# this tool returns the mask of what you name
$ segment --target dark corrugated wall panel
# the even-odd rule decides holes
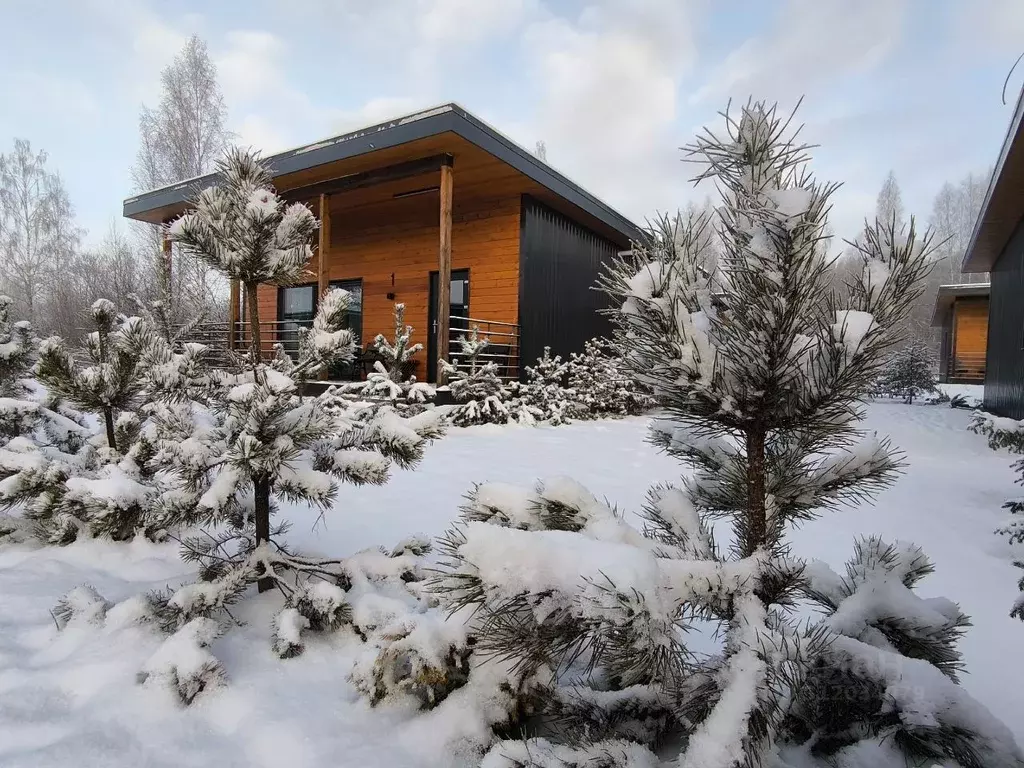
[[[526,365],[533,365],[545,346],[550,346],[553,354],[565,355],[582,350],[585,341],[596,336],[611,335],[611,322],[599,310],[608,306],[608,298],[592,289],[605,263],[621,250],[618,246],[528,196],[524,196],[522,204],[520,251],[519,309],[520,335],[520,373]]]
[[[1017,419],[1024,419],[1024,222],[1019,222],[1010,240],[994,266],[991,275],[991,284],[984,398],[985,408],[998,414]]]

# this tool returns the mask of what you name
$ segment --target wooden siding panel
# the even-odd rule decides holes
[[[351,209],[338,208],[333,195],[331,203],[331,240],[327,263],[329,280],[363,279],[363,343],[365,347],[378,332],[390,336],[393,331],[393,306],[397,301],[406,304],[406,322],[414,327],[413,341],[426,345],[428,329],[429,272],[437,270],[439,242],[438,194],[424,194]],[[452,241],[452,270],[470,269],[470,314],[482,320],[518,323],[520,199],[518,195],[475,197],[466,194],[460,183],[459,166],[455,166]],[[261,318],[268,321],[277,319],[277,286],[261,286],[259,290]],[[315,281],[317,255],[313,257],[309,282]],[[421,362],[418,375],[426,373]],[[387,299],[388,292],[396,294],[394,299]],[[418,354],[425,361],[425,351]]]
[[[984,404],[987,410],[1016,419],[1024,419],[1024,303],[1021,299],[1024,294],[1024,223],[1018,223],[1015,232],[992,270],[988,328]]]

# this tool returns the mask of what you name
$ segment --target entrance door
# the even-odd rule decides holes
[[[451,274],[450,295],[450,327],[452,331],[449,338],[457,338],[459,333],[468,330],[468,324],[463,318],[468,318],[470,310],[469,305],[469,270],[453,270]],[[437,305],[438,271],[430,272],[428,315],[428,323],[429,329],[427,351],[427,382],[436,382],[437,347],[436,333],[437,323]]]

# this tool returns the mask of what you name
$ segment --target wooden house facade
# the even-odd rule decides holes
[[[1019,98],[963,262],[963,271],[967,273],[989,273],[990,289],[988,312],[984,406],[986,410],[1015,419],[1024,419],[1024,219],[1024,89]]]
[[[267,157],[276,189],[287,200],[307,203],[320,220],[319,240],[305,280],[295,286],[260,285],[258,294],[264,351],[268,355],[275,343],[294,346],[298,329],[311,320],[319,296],[331,286],[344,287],[351,295],[349,323],[365,353],[377,333],[392,333],[394,303],[405,303],[407,323],[415,327],[413,340],[426,345],[414,374],[421,379],[435,380],[437,358],[450,358],[459,336],[475,324],[492,342],[487,352],[505,375],[513,379],[549,345],[558,354],[580,350],[585,340],[608,332],[601,295],[591,289],[603,263],[640,236],[632,222],[457,105],[450,104]],[[212,175],[132,197],[124,202],[125,217],[162,224],[180,215],[199,189],[216,181]],[[233,287],[228,342],[236,345],[246,331],[241,301]],[[336,375],[350,379],[361,372],[349,369]]]
[[[939,370],[939,381],[953,383],[980,384],[985,380],[987,346],[990,284],[986,283],[970,283],[957,285],[941,285],[938,290],[931,325],[940,329]]]

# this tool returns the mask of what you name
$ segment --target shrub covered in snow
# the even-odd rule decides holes
[[[615,264],[601,283],[622,309],[615,317],[627,372],[649,389],[668,417],[654,423],[651,439],[694,471],[681,488],[657,485],[649,492],[642,531],[573,481],[555,477],[528,491],[486,484],[471,493],[460,524],[443,539],[444,559],[432,589],[473,641],[469,679],[430,712],[446,712],[496,664],[502,690],[518,691],[518,703],[491,722],[530,730],[522,744],[498,743],[484,760],[486,765],[652,765],[675,754],[675,765],[705,768],[767,765],[829,765],[883,744],[890,766],[925,760],[972,766],[1017,766],[1023,758],[1009,731],[955,683],[961,662],[956,644],[968,620],[950,600],[919,597],[914,588],[932,566],[913,544],[860,541],[843,577],[819,563],[793,558],[786,541],[790,527],[845,504],[861,501],[894,480],[901,464],[889,441],[857,430],[862,401],[895,343],[927,270],[928,238],[876,221],[859,245],[862,267],[843,304],[827,290],[826,217],[834,185],[817,183],[806,169],[805,148],[793,144],[774,108],[749,104],[724,132],[708,133],[688,149],[723,191],[720,225],[723,279],[716,281],[698,251],[703,221],[693,221],[682,233],[662,227]],[[710,658],[692,652],[685,632],[697,618],[718,627],[722,645]],[[793,608],[810,600],[825,614],[805,628],[797,624]],[[720,546],[710,534],[714,520],[731,522],[731,539]]]
[[[977,411],[970,427],[973,431],[986,436],[990,447],[994,449],[1006,448],[1013,454],[1024,454],[1024,422]],[[1024,545],[1024,497],[1012,497],[1002,505],[1010,514],[1006,524],[995,530],[997,534],[1007,537],[1011,545],[1019,546]],[[1024,574],[1018,582],[1019,594],[1011,609],[1011,615],[1024,621]],[[1024,485],[1024,457],[1014,462],[1013,468],[1017,473],[1017,484]],[[1015,565],[1024,571],[1024,555],[1021,560],[1015,561]]]
[[[552,425],[564,424],[575,410],[575,393],[565,387],[568,377],[568,364],[558,355],[551,357],[550,347],[545,347],[541,356],[534,366],[524,366],[525,382],[521,383],[515,382],[511,388],[522,421],[542,421]]]

